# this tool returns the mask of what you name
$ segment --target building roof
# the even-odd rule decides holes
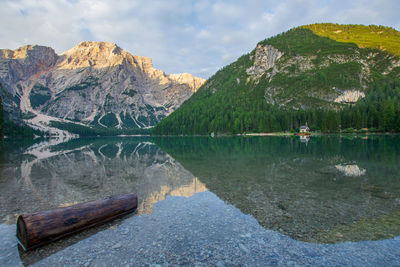
[[[301,126],[300,129],[309,129],[308,126]]]

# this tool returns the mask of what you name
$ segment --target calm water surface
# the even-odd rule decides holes
[[[297,240],[312,243],[334,243],[346,241],[381,240],[400,236],[400,136],[371,136],[365,137],[343,136],[313,137],[309,140],[301,140],[297,137],[226,137],[218,138],[200,137],[79,139],[63,142],[55,140],[31,143],[5,141],[0,153],[0,224],[5,225],[14,225],[18,214],[59,207],[121,193],[136,192],[139,198],[138,212],[128,220],[147,214],[152,214],[155,203],[165,200],[167,196],[184,196],[190,201],[196,193],[209,191],[215,198],[209,197],[207,201],[222,201],[227,204],[221,208],[229,210],[231,204],[242,213],[254,217],[261,226]],[[26,265],[32,264],[114,225],[110,223],[40,249],[32,253],[18,252],[19,261]],[[6,259],[16,255],[0,255],[0,263]],[[183,223],[183,227],[190,229],[193,225]]]

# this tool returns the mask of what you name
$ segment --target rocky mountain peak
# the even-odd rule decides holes
[[[17,59],[38,58],[42,58],[51,55],[55,55],[55,51],[52,48],[43,46],[35,45],[26,45],[14,50],[6,49],[0,50],[0,58],[7,59]]]
[[[114,43],[106,42],[93,42],[85,41],[80,43],[76,46],[69,50],[62,53],[62,60],[59,64],[59,67],[63,69],[71,69],[92,67],[99,68],[114,66],[122,64],[123,60],[131,54],[124,51]]]
[[[50,121],[60,122],[64,120],[102,127],[131,128],[139,128],[152,126],[168,115],[193,94],[206,81],[187,73],[167,75],[161,70],[153,68],[151,58],[133,55],[125,51],[113,43],[105,42],[81,42],[58,56],[52,48],[40,46],[25,46],[15,50],[0,50],[0,81],[5,89],[0,89],[0,94],[5,100],[6,112],[15,114],[24,113],[37,116],[26,122],[42,129],[46,128]]]
[[[6,59],[22,59],[27,57],[28,55],[28,50],[32,50],[34,46],[30,45],[25,45],[27,46],[24,46],[14,50],[7,49],[1,50],[0,57]]]
[[[71,49],[63,53],[64,54],[68,53],[71,54],[77,54],[90,55],[94,56],[95,55],[108,54],[121,55],[123,51],[121,48],[114,43],[108,42],[101,42],[83,41]]]
[[[35,75],[39,75],[41,72],[46,71],[56,65],[56,63],[59,58],[58,56],[52,48],[38,45],[26,45],[14,50],[6,49],[0,50],[0,82],[12,84],[25,80]]]
[[[114,49],[115,48],[119,48],[116,44],[111,42],[95,41],[82,41],[82,42],[75,46],[75,48],[77,47],[84,48],[88,48],[92,47],[93,48],[105,49],[110,48]]]
[[[14,50],[6,49],[0,50],[0,60],[6,60],[10,61],[19,62],[22,64],[27,64],[33,66],[39,70],[42,70],[54,65],[58,58],[58,56],[52,48],[44,46],[34,45],[26,45]],[[24,70],[25,72],[28,70]],[[29,73],[32,71],[28,71]]]
[[[148,57],[135,56],[130,53],[125,51],[114,43],[108,42],[95,42],[85,41],[80,43],[71,49],[61,54],[61,60],[57,66],[61,69],[79,69],[92,67],[98,69],[117,66],[125,63],[128,65],[134,66],[149,74],[150,78],[154,78],[158,76],[164,76],[163,72],[153,68],[152,59]]]
[[[191,74],[187,73],[183,73],[181,74],[170,74],[168,77],[175,82],[181,84],[187,84],[192,90],[192,92],[196,92],[205,82],[207,80],[200,78],[196,77]]]

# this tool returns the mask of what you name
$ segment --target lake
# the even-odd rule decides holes
[[[343,136],[334,135],[302,138],[292,136],[280,137],[152,137],[82,138],[64,142],[55,139],[36,142],[25,140],[13,141],[5,140],[0,152],[0,266],[36,265],[40,266],[69,265],[100,266],[184,265],[203,266],[306,265],[397,265],[400,260],[400,136]],[[93,200],[111,195],[136,192],[140,201],[136,213],[26,253],[17,247],[15,236],[15,223],[18,215]]]

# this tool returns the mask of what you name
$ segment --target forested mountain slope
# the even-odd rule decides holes
[[[311,129],[333,132],[348,128],[368,128],[383,131],[400,131],[400,62],[399,58],[400,44],[399,32],[391,28],[379,26],[322,24],[314,24],[295,28],[286,32],[259,42],[254,50],[240,58],[235,62],[221,69],[213,76],[188,100],[177,110],[158,124],[154,130],[155,134],[188,134],[266,132],[294,130],[307,122]]]

